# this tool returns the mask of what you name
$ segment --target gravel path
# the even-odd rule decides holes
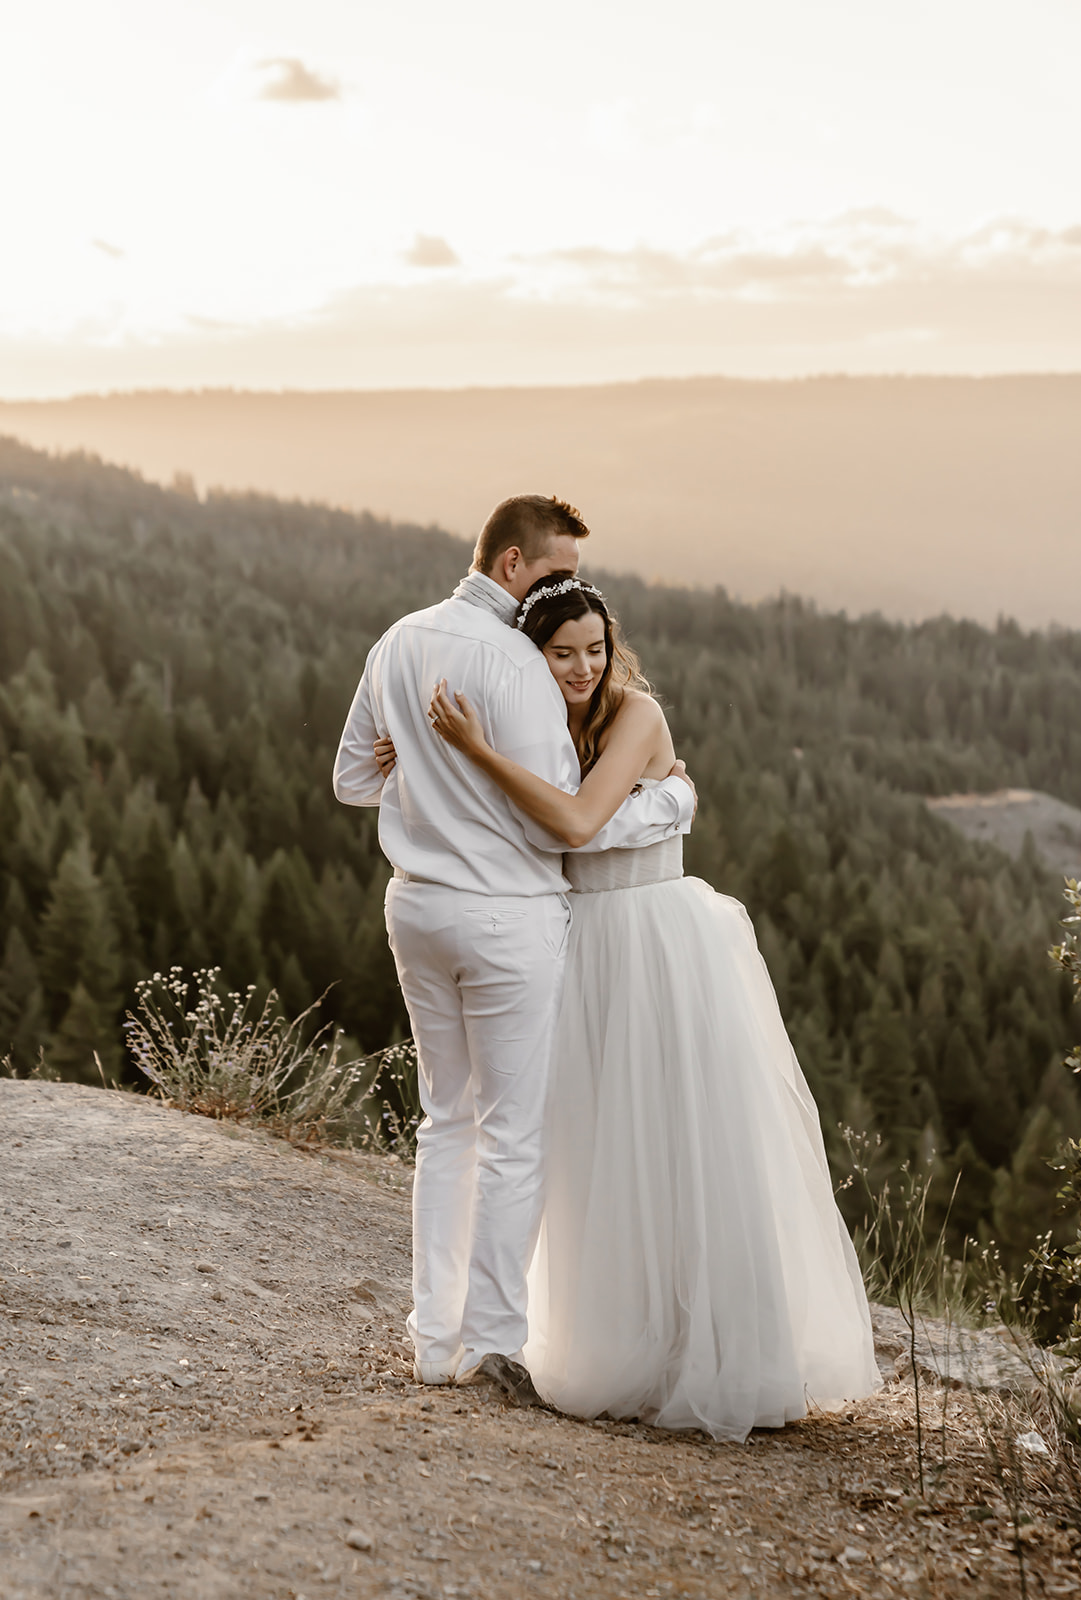
[[[915,1495],[913,1390],[900,1382],[851,1414],[813,1419],[738,1447],[637,1427],[510,1410],[488,1385],[429,1391],[413,1385],[401,1328],[408,1303],[410,1169],[387,1159],[349,1154],[306,1154],[260,1134],[184,1115],[141,1097],[68,1085],[0,1081],[0,1595],[5,1600],[88,1600],[92,1597],[287,1600],[386,1595],[432,1600],[562,1597],[927,1596],[1019,1593],[1009,1517],[979,1447],[968,1401],[946,1390],[945,1462],[931,1507]],[[1039,1513],[1023,1530],[1030,1575],[1048,1595],[1078,1593],[1069,1535]]]

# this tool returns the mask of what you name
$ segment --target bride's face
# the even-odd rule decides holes
[[[587,705],[605,670],[606,654],[603,619],[598,613],[591,611],[586,615],[564,623],[543,648],[543,653],[569,707]]]

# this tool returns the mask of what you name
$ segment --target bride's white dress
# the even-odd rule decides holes
[[[566,985],[553,1058],[546,1210],[530,1280],[530,1336],[524,1355],[537,1388],[557,1409],[583,1417],[634,1417],[665,1428],[702,1428],[718,1440],[744,1440],[753,1427],[772,1427],[865,1396],[879,1386],[868,1309],[855,1253],[835,1203],[816,1108],[786,1034],[772,986],[743,905],[682,874],[681,839],[648,847],[566,858],[575,893]]]

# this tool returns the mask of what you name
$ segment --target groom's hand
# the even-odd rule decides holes
[[[392,740],[388,737],[377,739],[373,744],[373,750],[376,762],[384,779],[388,778],[393,770],[396,763],[396,751]]]
[[[687,771],[685,763],[681,760],[676,760],[668,775],[680,778],[690,787],[694,796],[694,808],[692,814],[692,822],[697,812],[698,800],[696,788]]]

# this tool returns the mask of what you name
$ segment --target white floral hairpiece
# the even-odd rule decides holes
[[[577,578],[568,578],[557,583],[541,587],[531,592],[522,602],[516,624],[517,629],[522,629],[529,611],[535,602],[544,599],[553,598],[574,591],[578,591],[591,595],[606,604],[605,599],[601,591],[594,586]]]

